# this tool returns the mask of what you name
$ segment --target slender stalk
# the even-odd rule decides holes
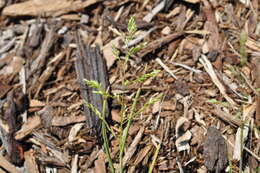
[[[129,129],[131,125],[135,114],[136,106],[140,96],[141,90],[140,88],[139,88],[136,93],[133,104],[132,105],[129,117],[128,118],[127,124],[124,130],[123,129],[123,133],[121,137],[120,144],[120,151],[119,155],[120,165],[120,173],[123,173],[124,170],[123,159],[124,152],[126,140],[128,136]]]
[[[240,133],[241,131],[240,136],[240,145],[241,143],[240,147],[240,151],[241,157],[240,155],[241,159],[240,157],[239,169],[239,173],[243,173],[242,166],[243,168],[243,147],[244,149],[243,144],[244,146],[243,133],[244,125],[243,122],[240,128],[241,129]]]
[[[102,134],[104,142],[103,146],[104,146],[105,151],[108,161],[110,169],[112,173],[115,173],[115,169],[114,168],[113,163],[110,152],[109,147],[109,145],[107,133],[107,129],[106,125],[104,121],[102,121]],[[102,112],[102,116],[105,120],[106,110],[107,100],[108,99],[104,98]]]
[[[232,162],[230,158],[228,158],[229,166],[229,171],[227,172],[232,173],[233,173],[232,168]]]
[[[154,167],[156,163],[159,152],[161,147],[161,143],[160,143],[156,146],[156,150],[153,157],[153,160],[149,168],[148,173],[152,173]]]

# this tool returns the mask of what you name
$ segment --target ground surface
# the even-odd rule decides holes
[[[147,172],[153,166],[153,172],[207,172],[207,169],[220,172],[228,167],[233,172],[255,172],[259,171],[259,160],[260,90],[260,5],[258,0],[245,1],[211,0],[168,0],[164,1],[146,0],[90,0],[24,1],[0,0],[1,15],[0,20],[0,64],[1,148],[0,172],[13,172],[24,170],[28,172],[47,172],[51,170],[61,172],[110,172],[106,158],[97,138],[86,125],[86,116],[83,109],[83,101],[75,67],[77,42],[74,34],[79,32],[84,44],[98,45],[107,64],[110,92],[120,94],[124,103],[127,117],[137,90],[141,87],[141,93],[137,105],[138,110],[150,99],[162,95],[159,101],[149,106],[134,117],[127,139],[124,158],[125,172]],[[138,30],[133,38],[145,35],[143,41],[148,44],[129,59],[127,66],[113,54],[114,46],[120,51],[119,57],[124,59],[126,51],[123,39],[127,34],[128,21],[132,15],[135,19]],[[110,136],[110,149],[114,167],[118,169],[119,138],[122,107],[115,100],[109,103],[112,119],[109,123],[117,137]],[[148,76],[141,84],[135,81],[146,74],[150,74],[156,70],[157,74]],[[156,8],[160,8],[150,19],[148,14]],[[22,122],[18,119],[27,115],[27,119]],[[243,150],[241,155],[241,142]]]

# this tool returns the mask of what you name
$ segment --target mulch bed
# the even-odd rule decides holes
[[[0,172],[28,172],[32,173],[47,172],[96,172],[101,173],[110,172],[105,153],[102,147],[101,122],[98,117],[86,107],[83,100],[87,100],[101,110],[103,97],[97,97],[85,85],[82,79],[97,80],[112,93],[120,94],[126,105],[131,106],[134,95],[140,86],[142,90],[137,108],[141,108],[149,99],[162,94],[161,100],[146,108],[141,114],[134,117],[127,140],[124,160],[125,172],[148,172],[159,145],[161,146],[152,172],[196,172],[201,173],[209,171],[218,173],[226,171],[239,172],[259,172],[260,152],[260,89],[260,9],[258,0],[247,1],[205,0],[92,0],[0,0],[0,142]],[[134,16],[138,30],[135,37],[146,43],[145,47],[129,59],[129,63],[125,68],[113,53],[115,46],[120,52],[120,58],[125,55],[127,49],[122,38],[128,33],[128,20]],[[110,100],[108,107],[109,124],[118,136],[120,132],[120,114],[121,108],[115,100]],[[109,139],[111,154],[116,169],[118,166],[119,140],[111,135]],[[157,75],[147,79],[141,85],[130,84],[140,77],[155,70],[160,70]],[[124,85],[124,81],[131,81],[129,85]]]

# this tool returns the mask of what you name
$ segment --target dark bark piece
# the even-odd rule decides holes
[[[42,41],[43,33],[43,23],[35,23],[31,25],[27,40],[23,51],[26,56],[26,57],[31,58],[33,54],[34,49],[35,49],[39,46]]]
[[[256,113],[255,117],[256,125],[259,129],[260,125],[260,95],[259,93],[256,97],[258,98],[256,98],[257,102]],[[260,60],[258,59],[256,66],[256,82],[257,88],[260,88]]]
[[[29,110],[29,100],[28,95],[23,93],[21,90],[21,89],[15,92],[14,93],[14,100],[16,107],[17,115],[19,114],[23,114],[28,108]]]
[[[6,132],[1,126],[0,129],[0,137],[2,141],[7,152],[8,157],[12,163],[16,165],[20,165],[22,164],[24,159],[24,155],[23,146],[17,141],[15,139],[14,135],[21,125],[20,123],[21,119],[22,118],[18,116],[21,114],[26,110],[28,109],[29,105],[28,97],[20,91],[19,90],[15,91],[11,91],[8,96],[7,101],[8,99],[8,106],[4,117],[7,123],[9,128],[9,132]]]
[[[174,2],[174,0],[166,0],[165,3],[164,11],[167,12],[169,10],[170,10],[171,7]]]
[[[80,37],[79,33],[76,34],[77,50],[77,59],[75,65],[77,74],[78,82],[80,83],[81,93],[81,97],[86,101],[91,104],[101,112],[102,112],[103,102],[104,99],[102,95],[96,94],[93,93],[94,89],[89,87],[85,85],[83,81],[84,79],[97,81],[101,84],[104,89],[108,89],[108,81],[106,65],[104,58],[101,56],[100,52],[99,47],[92,48],[90,45],[84,45]],[[91,133],[96,135],[100,140],[101,138],[101,122],[96,114],[90,110],[85,104],[84,106],[84,110],[86,117],[87,123],[87,127],[91,129]],[[108,107],[105,109],[107,110],[106,117],[108,117]]]
[[[51,127],[52,123],[51,125],[53,117],[53,108],[50,106],[48,105],[46,106],[41,110],[37,113],[39,113],[42,124],[45,128],[47,128]]]
[[[5,149],[7,153],[8,159],[14,164],[20,166],[22,165],[24,158],[24,154],[23,156],[24,150],[23,152],[23,147],[19,142],[15,140],[13,135],[14,134],[6,132],[0,125],[0,138]]]
[[[7,101],[8,99],[8,107],[6,111],[5,110],[5,115],[4,117],[8,124],[10,133],[14,133],[18,130],[21,125],[21,117],[18,116],[26,111],[29,107],[29,100],[27,96],[20,91],[18,90],[16,91],[11,91],[8,96]]]
[[[61,127],[57,127],[51,126],[53,127],[49,127],[48,130],[49,132],[55,136],[57,136],[59,139],[63,139],[69,136],[69,132],[70,132],[68,128]]]
[[[9,158],[12,163],[16,165],[21,166],[24,160],[24,151],[23,147],[19,142],[15,140],[13,134],[9,134],[8,133],[7,138],[9,145],[8,144],[9,149],[9,153],[7,153]]]
[[[219,54],[220,53],[216,50],[211,50],[213,51],[210,51],[207,57],[208,57],[208,58],[211,62],[215,62]]]
[[[39,113],[42,124],[44,127],[45,128],[49,130],[47,131],[54,135],[58,137],[60,139],[62,139],[68,136],[69,134],[69,130],[66,128],[64,128],[52,126],[52,123],[54,112],[53,108],[50,106],[48,105],[43,108],[43,109],[38,112]]]
[[[174,83],[173,87],[175,88],[177,93],[181,94],[182,96],[186,96],[190,94],[189,87],[187,83],[185,81],[181,80],[176,80]]]
[[[166,44],[167,44],[180,37],[184,35],[184,32],[176,32],[178,33],[174,33],[158,39],[153,41],[150,43],[143,49],[139,52],[137,54],[138,57],[141,58],[152,52]]]
[[[226,166],[228,160],[227,159],[227,147],[224,139],[219,131],[214,127],[209,127],[207,134],[206,140],[203,147],[203,153],[205,161],[205,165],[209,171],[215,171],[216,173],[220,173]]]

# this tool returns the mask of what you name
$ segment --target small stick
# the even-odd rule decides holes
[[[218,106],[215,106],[216,109],[213,109],[211,112],[218,117],[224,121],[235,127],[240,127],[242,125],[242,121],[239,119],[238,119],[231,115],[226,112],[222,111]]]
[[[206,71],[209,75],[211,78],[213,82],[218,88],[220,91],[220,92],[229,103],[234,107],[238,104],[231,98],[227,95],[225,87],[223,85],[218,78],[214,70],[212,65],[205,55],[201,55],[201,58],[199,60],[204,67]]]
[[[124,9],[124,6],[120,7],[120,8],[117,13],[114,19],[115,22],[117,22],[121,15]]]
[[[155,15],[161,11],[165,6],[166,2],[165,0],[162,0],[161,3],[160,3],[154,8],[153,9],[153,10],[144,17],[143,20],[149,23],[150,21],[151,23],[151,21]]]
[[[173,73],[161,60],[162,59],[157,58],[155,59],[158,64],[162,66],[164,70],[170,74],[174,79],[178,79],[177,78]]]
[[[123,46],[123,50],[124,49],[128,47],[130,47],[134,45],[139,43],[140,42],[152,32],[156,29],[156,27],[152,27],[152,28],[147,31],[147,32],[132,40],[128,43],[128,45]]]
[[[184,68],[192,72],[196,73],[200,73],[203,71],[199,70],[198,70],[194,68],[192,68],[184,64],[176,63],[172,62],[173,65],[179,66]]]
[[[256,159],[257,159],[259,163],[260,161],[260,157],[258,156],[256,155],[258,154],[256,154],[246,147],[244,145],[244,149]],[[234,148],[234,144],[225,137],[227,136],[222,135],[227,142]]]
[[[12,48],[14,46],[16,38],[14,38],[10,41],[4,46],[0,49],[0,55],[5,52],[6,52]]]

